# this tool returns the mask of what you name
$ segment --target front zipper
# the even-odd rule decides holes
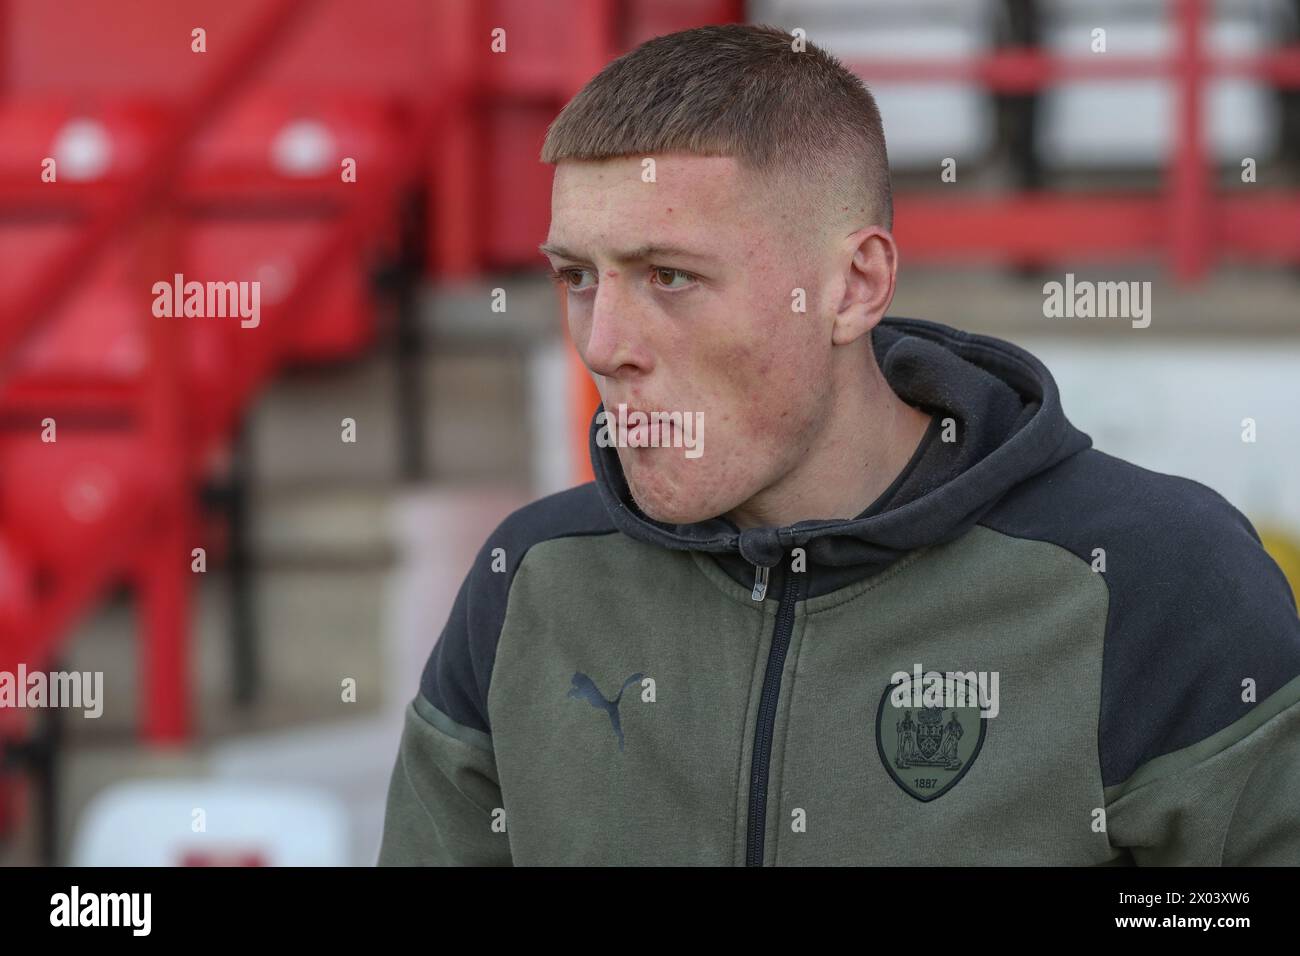
[[[774,724],[785,660],[793,628],[795,606],[798,600],[799,583],[805,575],[795,575],[788,570],[782,574],[781,595],[762,688],[752,758],[746,848],[746,866],[759,866],[763,864],[767,791]],[[756,576],[752,597],[758,602],[766,592],[769,568],[756,566]]]

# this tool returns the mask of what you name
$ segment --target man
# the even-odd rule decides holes
[[[381,864],[1300,864],[1300,620],[1285,580],[1244,517],[1210,488],[1103,455],[1065,418],[1051,374],[1034,356],[1006,342],[923,321],[886,318],[897,269],[887,159],[878,111],[863,85],[824,52],[769,27],[715,26],[657,38],[611,64],[571,101],[548,131],[542,160],[556,164],[547,257],[565,291],[571,336],[614,421],[599,413],[590,430],[595,482],[541,500],[511,515],[488,539],[464,582],[411,705],[391,783]],[[893,767],[886,734],[916,711],[916,758]],[[939,753],[946,712],[958,747]],[[653,431],[635,412],[677,416]]]

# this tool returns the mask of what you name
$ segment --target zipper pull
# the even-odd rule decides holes
[[[753,601],[760,602],[764,600],[767,591],[770,568],[756,565],[756,574],[751,597]]]

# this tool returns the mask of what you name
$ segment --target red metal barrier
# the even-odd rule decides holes
[[[111,238],[121,233],[133,221],[165,199],[182,158],[198,130],[213,112],[244,83],[257,74],[257,67],[269,57],[269,52],[315,0],[278,0],[261,15],[241,46],[216,66],[195,95],[176,110],[169,127],[161,133],[143,168],[110,201],[107,208],[91,219],[66,255],[46,266],[15,299],[11,310],[0,318],[0,393],[4,386],[6,358],[14,345],[56,307],[64,295],[75,286],[75,277]]]
[[[243,407],[283,362],[297,357],[338,357],[370,341],[375,315],[366,295],[367,245],[393,235],[399,196],[422,178],[435,126],[446,121],[442,87],[419,60],[424,80],[411,82],[413,58],[356,76],[335,72],[343,92],[296,86],[319,60],[290,30],[291,16],[309,4],[286,0],[264,14],[237,48],[173,116],[129,140],[141,148],[114,151],[121,163],[91,183],[31,186],[33,163],[70,113],[41,106],[13,120],[24,134],[23,169],[0,172],[0,209],[23,212],[22,225],[0,228],[0,246],[9,243],[21,265],[0,278],[10,289],[0,321],[0,415],[11,429],[0,441],[0,661],[49,661],[62,637],[114,579],[134,582],[141,607],[141,726],[147,740],[180,741],[190,733],[188,642],[197,484],[211,452],[227,443]],[[242,328],[237,318],[181,320],[151,316],[152,283],[178,273],[188,280],[261,281],[268,294],[257,328]],[[304,25],[310,42],[348,45],[357,8],[336,2]],[[236,102],[233,85],[251,72],[251,57],[280,83]],[[41,443],[37,422],[58,409],[59,443]],[[427,7],[414,1],[386,8],[405,22],[429,17]],[[339,160],[345,154],[362,170],[354,183],[340,183]],[[134,116],[140,102],[108,103],[100,114]],[[406,24],[403,39],[413,52],[428,44]],[[80,433],[77,422],[115,428],[106,434]],[[258,262],[276,264],[279,279],[257,273]],[[280,162],[278,136],[287,129],[291,139]],[[397,104],[394,77],[404,86],[404,102]],[[284,43],[285,61],[270,55]],[[307,171],[304,160],[325,164]]]
[[[1011,194],[966,201],[904,193],[896,197],[896,235],[904,255],[913,260],[1046,262],[1052,259],[1142,255],[1166,258],[1179,281],[1199,280],[1220,259],[1241,258],[1300,263],[1299,192],[1287,191],[1222,196],[1215,193],[1205,143],[1203,116],[1207,82],[1219,77],[1250,77],[1284,89],[1300,88],[1300,44],[1254,56],[1215,56],[1206,51],[1207,0],[1173,0],[1170,7],[1176,42],[1170,56],[1056,56],[1037,49],[1009,49],[963,60],[879,59],[845,62],[868,83],[971,82],[1000,93],[1033,93],[1057,84],[1085,80],[1164,79],[1174,86],[1176,106],[1175,137],[1163,195]]]

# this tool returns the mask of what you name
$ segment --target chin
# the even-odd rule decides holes
[[[679,506],[659,506],[656,502],[646,501],[634,494],[637,504],[646,515],[656,521],[669,524],[689,524],[709,519],[716,516],[719,512],[704,508],[691,508]]]
[[[706,520],[725,513],[734,505],[706,493],[704,487],[692,487],[692,483],[678,484],[665,479],[669,477],[660,473],[638,474],[634,471],[626,474],[631,494],[641,511],[654,520],[669,524],[688,524]],[[699,486],[708,486],[708,482],[700,481]]]

